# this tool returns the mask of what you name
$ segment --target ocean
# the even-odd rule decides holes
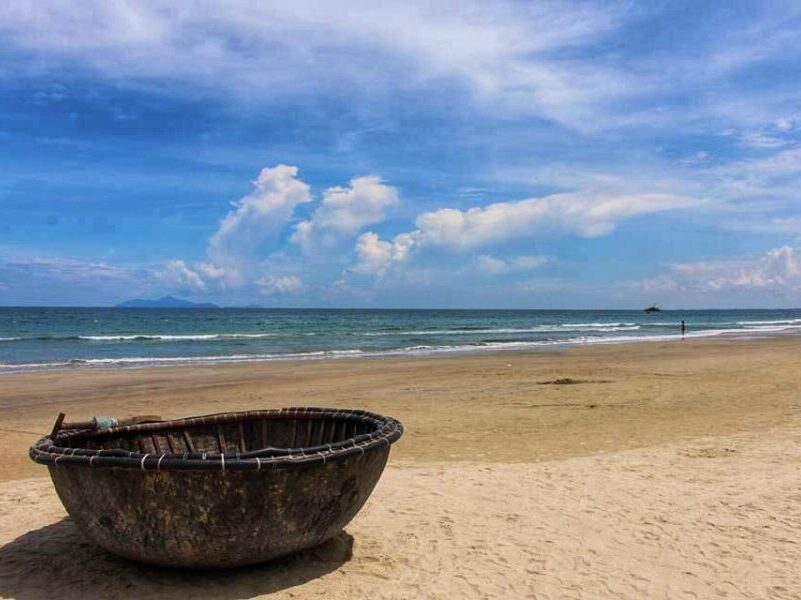
[[[639,311],[595,310],[411,310],[303,309],[138,309],[107,308],[0,308],[0,373],[28,370],[114,366],[137,366],[298,359],[327,359],[356,357],[423,356],[508,350],[532,350],[584,344],[679,339],[679,322],[686,320],[688,337],[706,337],[726,334],[753,335],[801,330],[801,310],[707,310],[665,311],[649,314]]]

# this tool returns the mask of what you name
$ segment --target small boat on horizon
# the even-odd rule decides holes
[[[651,305],[651,306],[644,309],[644,312],[647,313],[661,312],[661,309],[655,304]]]

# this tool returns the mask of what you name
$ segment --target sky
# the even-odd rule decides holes
[[[229,306],[441,308],[640,308],[655,302],[666,308],[801,307],[801,5],[797,2],[558,2],[448,1],[206,2],[9,0],[0,5],[0,305],[111,305],[130,298],[172,295]]]

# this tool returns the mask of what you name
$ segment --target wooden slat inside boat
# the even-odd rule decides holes
[[[337,534],[355,515],[368,498],[385,467],[391,445],[404,431],[399,421],[364,411],[311,408],[288,409],[225,413],[185,419],[109,427],[56,428],[52,435],[41,439],[31,448],[30,455],[35,462],[47,465],[57,493],[74,522],[94,542],[113,553],[152,564],[185,567],[227,567],[258,563],[317,545]]]

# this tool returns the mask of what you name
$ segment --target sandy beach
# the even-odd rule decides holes
[[[521,597],[548,598],[717,597],[795,598],[801,596],[801,452],[801,336],[783,335],[756,340],[710,339],[679,342],[601,345],[557,351],[443,358],[317,361],[117,370],[83,369],[0,376],[0,450],[0,598],[88,597],[297,598]],[[310,551],[268,565],[221,573],[197,573],[156,569],[114,558],[88,544],[66,517],[43,468],[28,461],[27,447],[50,427],[59,410],[76,420],[94,415],[159,414],[165,418],[233,410],[295,405],[359,407],[394,416],[403,422],[407,432],[393,450],[387,470],[366,507],[338,538]]]

